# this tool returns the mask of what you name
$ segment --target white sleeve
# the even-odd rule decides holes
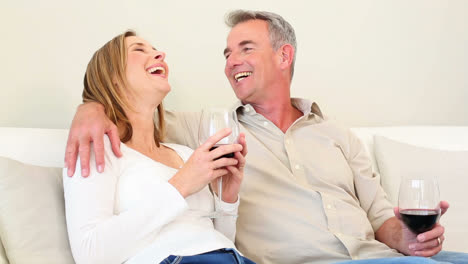
[[[90,161],[90,176],[84,179],[80,173],[79,160],[77,164],[77,173],[71,178],[66,175],[66,169],[63,175],[67,226],[72,253],[77,264],[84,263],[88,264],[97,263],[101,264],[110,263],[122,263],[150,243],[151,234],[156,233],[163,226],[174,219],[187,208],[186,202],[177,190],[167,182],[163,182],[151,193],[147,195],[140,205],[117,215],[114,211],[117,181],[120,171],[118,159],[111,152],[109,140],[105,137],[105,171],[99,174],[96,170],[93,149]]]
[[[234,203],[219,202],[217,197],[214,193],[215,199],[215,208],[218,210],[226,211],[226,212],[236,216],[227,216],[214,219],[214,223],[215,229],[224,235],[232,241],[235,242],[236,230],[236,225],[238,210],[239,203],[240,201],[240,197],[238,197],[237,201]]]

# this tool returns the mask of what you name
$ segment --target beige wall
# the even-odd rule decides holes
[[[34,1],[3,1],[0,12],[1,32],[0,67],[1,83],[0,126],[44,127],[59,128],[68,127],[74,112],[81,99],[83,73],[92,53],[113,36],[129,28],[136,30],[139,34],[152,42],[157,48],[167,52],[167,61],[171,68],[172,93],[167,97],[166,107],[177,110],[198,110],[202,105],[234,103],[235,98],[223,74],[224,60],[222,54],[228,29],[223,22],[224,13],[237,8],[269,10],[281,14],[295,27],[299,46],[292,94],[317,101],[325,113],[352,126],[397,125],[468,125],[468,1],[445,0],[357,1],[292,1],[252,0],[224,1],[209,0],[191,1],[158,1],[154,0],[102,1],[87,0],[75,1]]]

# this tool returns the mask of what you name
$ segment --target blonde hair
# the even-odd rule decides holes
[[[127,31],[115,37],[94,53],[88,65],[84,78],[84,87],[82,95],[83,102],[98,102],[104,106],[106,116],[115,124],[119,126],[120,137],[121,141],[125,143],[131,139],[133,134],[132,126],[125,112],[134,109],[128,102],[125,91],[127,85],[127,81],[125,71],[127,60],[127,49],[125,43],[125,37],[136,36],[135,31]],[[164,138],[165,128],[163,103],[157,106],[158,112],[157,124],[154,125],[154,137],[157,147]]]

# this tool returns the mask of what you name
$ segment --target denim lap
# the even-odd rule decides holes
[[[446,251],[442,251],[436,255],[431,258],[418,257],[410,256],[403,257],[385,258],[374,259],[358,260],[353,260],[349,261],[339,262],[339,264],[401,264],[461,264],[468,264],[468,253]]]
[[[177,256],[171,255],[164,260],[159,264],[221,264],[225,263],[240,264],[256,264],[250,260],[239,255],[237,251],[233,249],[221,249],[219,250],[213,251],[197,255],[189,256]]]

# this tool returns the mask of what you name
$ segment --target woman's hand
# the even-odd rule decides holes
[[[247,154],[247,149],[245,137],[245,134],[241,133],[238,139],[238,143],[242,146],[242,150],[234,153],[234,158],[239,162],[235,165],[224,167],[229,171],[221,178],[223,179],[222,186],[222,201],[229,203],[235,203],[237,200],[244,174],[244,169],[246,160],[245,157]],[[211,183],[211,187],[215,192],[218,196],[218,188],[217,182],[221,177],[214,179]]]
[[[226,154],[233,153],[239,153],[243,148],[241,144],[223,145],[211,151],[210,150],[217,142],[231,133],[231,130],[226,128],[218,132],[209,138],[206,142],[196,149],[192,155],[181,169],[169,181],[181,194],[184,198],[203,189],[206,185],[215,179],[229,173],[233,168],[229,169],[230,166],[237,166],[239,162],[237,158],[218,158]]]

